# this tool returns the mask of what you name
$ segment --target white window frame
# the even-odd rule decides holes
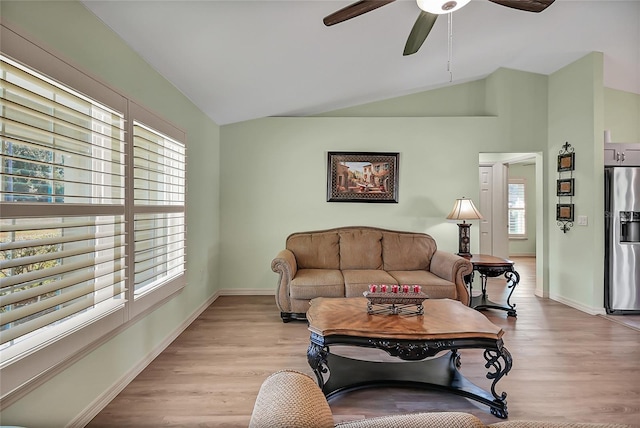
[[[123,306],[97,320],[78,325],[65,333],[26,351],[6,361],[0,361],[0,410],[11,404],[125,328],[136,319],[172,297],[186,285],[186,270],[182,274],[147,293],[141,299],[134,299],[132,285],[127,281],[127,303]],[[125,217],[133,216],[131,176],[132,166],[131,124],[135,118],[148,126],[176,140],[186,144],[186,133],[135,103],[110,87],[22,36],[4,24],[0,22],[0,38],[2,42],[2,54],[96,101],[125,114],[128,130],[126,138],[127,164]],[[5,203],[0,207],[2,216],[7,218],[24,215],[24,206]],[[67,215],[74,207],[51,204],[46,210],[49,215]],[[133,278],[134,261],[132,251],[128,251],[127,278]],[[126,245],[132,245],[132,240],[128,237]],[[185,212],[186,197],[181,211]]]
[[[140,296],[134,296],[135,291],[132,283],[129,288],[128,305],[130,318],[139,316],[179,291],[186,285],[186,275],[183,274]],[[163,120],[148,110],[134,102],[129,102],[129,110],[128,135],[132,137],[134,122],[139,122],[175,140],[186,143],[186,136],[184,132]],[[167,213],[174,212],[182,212],[186,214],[186,193],[185,195],[185,204],[180,207],[165,206],[161,207],[138,207],[131,203],[127,213],[128,227],[128,236],[134,237],[134,214],[144,212],[152,213],[162,212]],[[132,176],[128,176],[127,199],[133,201],[134,186],[132,182]],[[134,251],[130,251],[128,266],[135,267]],[[129,155],[128,169],[133,171],[133,156]],[[133,271],[129,276],[132,282],[134,277]],[[186,236],[186,225],[184,232]]]
[[[510,215],[510,211],[521,211],[523,214],[523,224],[524,230],[522,234],[517,234],[511,233],[509,228],[509,239],[527,239],[527,216],[526,212],[527,208],[527,204],[526,200],[527,196],[527,188],[526,179],[522,178],[508,178],[508,185],[523,185],[523,193],[524,207],[513,207],[515,208],[508,207],[508,218],[509,223]],[[509,201],[509,195],[507,195],[507,201]]]

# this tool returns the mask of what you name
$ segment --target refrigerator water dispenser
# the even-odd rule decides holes
[[[620,242],[625,243],[640,243],[640,212],[634,211],[620,211]]]

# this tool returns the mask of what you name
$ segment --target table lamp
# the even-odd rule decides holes
[[[458,223],[459,231],[459,249],[457,254],[462,257],[471,258],[470,247],[470,223],[466,223],[466,220],[474,220],[483,219],[482,215],[476,208],[471,200],[464,198],[457,199],[451,212],[447,217],[447,219],[454,220],[462,220],[462,223]]]

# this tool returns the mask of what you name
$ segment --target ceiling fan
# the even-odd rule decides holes
[[[410,33],[404,49],[403,55],[410,55],[418,51],[426,39],[436,21],[438,15],[450,13],[459,9],[466,5],[471,0],[416,0],[421,11]],[[325,17],[323,21],[326,26],[334,25],[361,15],[393,2],[394,0],[362,0],[351,4]],[[532,12],[542,12],[556,0],[488,0],[494,3],[514,9]]]

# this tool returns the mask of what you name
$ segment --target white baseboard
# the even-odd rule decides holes
[[[275,289],[223,289],[218,292],[220,296],[242,296],[263,295],[275,295]]]
[[[537,297],[542,298],[546,298],[549,296],[546,296],[544,290],[536,287],[534,291],[534,295]]]
[[[600,308],[587,306],[580,303],[555,294],[550,294],[549,297],[550,299],[566,305],[574,308],[591,315],[601,315],[606,313],[605,308]]]
[[[221,293],[217,292],[196,309],[189,317],[173,330],[169,336],[168,336],[126,373],[106,390],[73,419],[67,426],[67,428],[83,428],[118,395],[131,382],[194,321],[197,317],[219,297]]]

